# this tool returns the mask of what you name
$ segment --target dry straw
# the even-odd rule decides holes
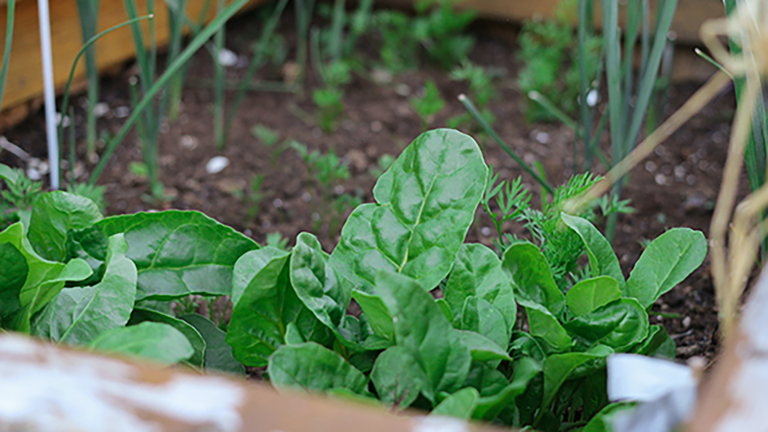
[[[712,271],[723,335],[731,335],[734,329],[739,302],[755,260],[758,248],[768,229],[768,220],[760,221],[759,216],[768,205],[768,184],[753,192],[734,209],[745,150],[757,101],[762,94],[761,77],[768,72],[768,0],[746,0],[739,3],[738,8],[729,17],[705,22],[700,29],[701,39],[722,68],[661,126],[636,147],[634,151],[611,169],[605,177],[582,196],[568,203],[564,210],[570,213],[577,211],[609,191],[614,184],[651,153],[655,147],[666,139],[703,108],[729,84],[732,76],[745,78],[745,90],[741,94],[732,130],[722,183],[710,229],[710,240]],[[720,42],[723,35],[743,48],[738,56],[730,54]],[[729,221],[733,224],[728,233]]]

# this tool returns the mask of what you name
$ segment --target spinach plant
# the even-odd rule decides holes
[[[607,402],[605,360],[611,353],[624,352],[674,358],[675,343],[661,326],[649,325],[648,312],[656,300],[688,276],[704,259],[707,244],[702,233],[685,228],[671,229],[650,243],[626,279],[609,243],[585,216],[564,214],[556,204],[563,196],[576,193],[594,179],[580,176],[558,190],[541,213],[529,209],[527,194],[517,181],[499,188],[484,161],[478,144],[468,136],[445,128],[420,135],[379,178],[372,192],[375,202],[358,205],[344,224],[338,246],[328,255],[313,234],[299,233],[292,248],[259,245],[197,212],[168,211],[103,218],[91,200],[61,192],[48,193],[35,201],[28,227],[19,222],[0,233],[0,254],[5,264],[0,271],[0,326],[55,341],[234,372],[243,372],[243,366],[266,367],[265,378],[280,391],[302,391],[365,400],[397,410],[412,407],[440,414],[549,431],[598,426],[617,408]],[[541,228],[534,242],[509,237],[500,253],[483,245],[464,241],[480,204],[489,208],[490,190],[505,195],[502,219],[521,219]],[[192,296],[231,297],[232,315],[222,330],[204,316],[170,311],[169,302]],[[552,250],[554,234],[569,244],[567,259]],[[349,307],[354,299],[361,312],[351,315]],[[589,264],[579,265],[584,254]]]

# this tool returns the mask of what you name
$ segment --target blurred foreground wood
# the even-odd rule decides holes
[[[227,377],[201,374],[179,368],[167,368],[143,362],[121,359],[44,344],[19,335],[3,334],[0,338],[0,431],[50,432],[65,431],[92,432],[194,431],[219,432],[243,431],[286,432],[385,432],[402,431],[425,432],[491,432],[495,430],[444,417],[394,415],[385,410],[370,406],[297,394],[282,395],[265,385]]]
[[[765,269],[754,286],[744,309],[740,325],[735,334],[728,338],[728,345],[709,377],[701,387],[698,407],[687,429],[692,432],[747,432],[768,431],[768,342],[768,284],[768,269]]]

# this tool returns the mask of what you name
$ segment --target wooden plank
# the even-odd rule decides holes
[[[464,0],[459,5],[466,8],[476,10],[482,17],[499,19],[520,22],[537,16],[542,17],[553,17],[557,6],[561,0]],[[672,29],[676,34],[679,41],[690,43],[699,42],[699,29],[702,23],[709,19],[722,17],[724,13],[724,8],[721,0],[679,0],[677,10],[673,22]],[[379,4],[402,7],[410,7],[414,4],[414,0],[376,0]],[[652,8],[655,8],[656,1],[652,0]]]
[[[43,94],[37,3],[31,0],[25,0],[17,3],[11,59],[2,109],[10,108]],[[76,0],[50,0],[51,30],[55,84],[60,91],[65,84],[75,57],[82,45],[82,39],[77,9]],[[126,27],[105,36],[96,43],[97,61],[100,71],[130,59],[136,54],[130,29]],[[100,31],[126,21],[127,17],[122,0],[100,0],[99,23],[98,27]],[[159,46],[167,43],[169,38],[167,9],[162,1],[156,1],[156,16],[154,22]],[[195,20],[204,6],[205,0],[188,0],[188,15]],[[0,6],[0,47],[4,44],[7,14],[7,6]],[[84,60],[80,60],[75,78],[81,78],[85,76]],[[140,13],[146,13],[146,0],[137,0]],[[212,19],[215,14],[215,2],[211,2],[208,19]],[[245,8],[252,7],[268,0],[251,0]],[[143,28],[148,29],[148,22],[143,22]]]
[[[143,432],[147,431],[294,432],[449,432],[502,432],[502,429],[472,424],[446,417],[426,417],[414,411],[395,416],[385,408],[299,394],[279,394],[267,385],[230,377],[207,375],[181,368],[168,368],[145,362],[112,357],[45,344],[18,334],[0,334],[0,431],[43,431],[74,430],[85,432],[120,431]]]

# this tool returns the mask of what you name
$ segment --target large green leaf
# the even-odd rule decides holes
[[[416,281],[406,276],[381,271],[376,279],[376,290],[389,310],[393,318],[397,344],[408,349],[427,376],[430,388],[422,390],[428,399],[433,400],[435,394],[442,391],[452,393],[460,388],[466,378],[471,362],[470,350],[459,339],[459,335],[446,318],[430,293],[422,289]]]
[[[462,319],[460,325],[460,330],[466,330],[478,333],[489,339],[501,348],[506,349],[510,341],[510,332],[502,315],[493,305],[486,301],[470,295],[466,300],[462,314]]]
[[[609,346],[617,351],[622,352],[643,340],[648,334],[649,328],[648,315],[639,303],[633,299],[624,298],[600,307],[594,311],[565,323],[564,327],[580,347],[585,348],[598,344]]]
[[[106,250],[106,237],[123,232],[128,245],[128,257],[135,262],[139,272],[137,300],[148,299],[172,300],[192,294],[229,295],[232,289],[233,267],[238,258],[247,252],[259,248],[255,242],[230,228],[198,212],[170,210],[169,211],[108,217],[89,228],[72,233],[76,252],[83,258],[89,257],[103,261]]]
[[[301,344],[281,346],[270,358],[267,373],[271,382],[278,390],[287,389],[309,392],[319,392],[341,388],[346,388],[358,394],[366,394],[367,378],[338,354],[318,344],[311,342]]]
[[[0,233],[0,244],[10,244],[23,255],[27,265],[28,271],[25,281],[18,293],[18,298],[21,309],[12,318],[8,317],[8,325],[4,324],[5,327],[24,332],[29,332],[31,316],[39,311],[61,291],[67,281],[79,281],[87,278],[93,273],[86,262],[80,259],[73,259],[66,264],[45,260],[36,253],[24,234],[22,223],[15,223]]]
[[[68,232],[83,229],[91,226],[103,218],[98,206],[88,198],[60,191],[56,191],[45,194],[35,202],[31,215],[28,237],[35,250],[44,258],[55,261],[64,261],[67,256],[67,247],[66,242]]]
[[[333,265],[359,289],[370,292],[378,271],[383,270],[401,273],[415,279],[425,290],[431,290],[448,274],[474,217],[475,211],[483,194],[487,173],[487,168],[479,148],[473,139],[456,131],[441,129],[422,134],[405,150],[388,171],[381,176],[373,190],[377,204],[363,204],[353,211],[343,228],[340,242],[332,254]]]
[[[526,312],[528,316],[530,335],[535,337],[543,343],[548,352],[561,352],[569,350],[573,344],[573,342],[567,331],[553,315],[548,310],[541,306],[534,304],[526,306]]]
[[[455,318],[460,318],[467,298],[473,296],[488,302],[496,308],[504,317],[507,329],[511,331],[515,323],[517,312],[513,288],[510,280],[505,274],[501,267],[501,262],[495,252],[480,244],[463,244],[460,249],[457,258],[449,275],[443,296]]]
[[[430,384],[427,377],[422,368],[407,348],[400,346],[394,346],[387,349],[377,357],[371,374],[371,378],[377,393],[379,400],[394,406],[398,409],[405,409],[415,401],[420,393],[425,389],[429,395]]]
[[[594,276],[608,276],[612,277],[619,282],[620,286],[623,286],[625,282],[618,260],[610,244],[604,236],[599,232],[595,226],[585,219],[576,216],[572,216],[565,213],[561,213],[561,217],[564,223],[579,235],[583,242],[586,249],[593,277]]]
[[[91,349],[108,353],[114,353],[147,359],[166,364],[174,364],[189,358],[195,353],[189,341],[180,331],[169,325],[155,322],[144,322],[137,325],[128,327],[119,327],[103,333],[89,345]]]
[[[543,365],[544,383],[544,390],[542,404],[542,410],[548,410],[549,406],[559,389],[566,380],[577,367],[591,360],[604,358],[613,353],[614,351],[608,347],[603,345],[596,345],[586,352],[580,353],[572,353],[558,354],[547,357]]]
[[[344,316],[351,297],[351,290],[347,289],[346,282],[339,277],[328,263],[328,259],[319,242],[311,233],[300,233],[297,237],[290,260],[290,276],[291,284],[299,298],[309,310],[313,312],[318,320],[336,332]]]
[[[644,308],[648,308],[662,295],[684,280],[691,273],[701,265],[707,253],[707,246],[706,239],[703,233],[686,228],[675,228],[666,232],[654,240],[644,251],[631,273],[626,286],[626,296],[636,298]]]
[[[127,246],[122,234],[118,234],[109,238],[109,249],[106,260],[106,270],[101,282],[91,287],[65,288],[32,321],[32,333],[37,336],[73,345],[86,345],[106,331],[123,326],[128,322],[133,308],[136,291],[137,271],[132,261],[126,257]]]
[[[507,354],[505,347],[501,346],[492,340],[478,333],[472,331],[456,330],[459,339],[469,350],[474,361],[511,360]]]
[[[240,375],[245,375],[245,367],[233,357],[232,348],[225,342],[226,333],[204,316],[197,314],[188,314],[180,317],[180,319],[187,323],[197,331],[205,342],[205,346],[204,365],[207,370],[213,370]]]
[[[375,335],[386,340],[394,341],[394,324],[388,309],[380,297],[360,291],[354,289],[352,296],[361,308],[367,319]]]
[[[189,358],[187,362],[194,367],[201,368],[205,366],[205,357],[207,349],[205,341],[198,330],[188,323],[178,318],[150,309],[134,308],[127,325],[130,326],[139,324],[143,322],[153,322],[167,324],[180,331],[188,340],[195,353]]]
[[[575,284],[566,294],[566,303],[574,316],[581,316],[591,312],[600,307],[622,297],[622,293],[616,280],[608,276],[601,276],[583,280]]]
[[[21,310],[21,304],[19,298],[20,292],[27,278],[29,269],[27,261],[22,253],[12,243],[2,243],[0,246],[0,271],[0,328],[5,327],[13,316]]]
[[[502,269],[512,281],[517,301],[524,306],[539,305],[545,308],[556,317],[562,316],[565,308],[565,300],[564,296],[557,286],[545,257],[537,247],[530,243],[517,243],[508,248],[503,257]]]
[[[326,327],[316,319],[313,313],[303,306],[290,284],[289,253],[270,246],[244,254],[235,264],[233,293],[235,301],[226,338],[226,342],[233,348],[234,357],[247,366],[260,367],[267,365],[267,359],[278,347],[284,344],[288,324],[293,323],[300,332],[303,340],[315,340]]]
[[[477,404],[479,397],[478,391],[471,387],[467,387],[452,394],[445,399],[437,406],[433,410],[430,415],[448,416],[463,419],[469,419]]]

